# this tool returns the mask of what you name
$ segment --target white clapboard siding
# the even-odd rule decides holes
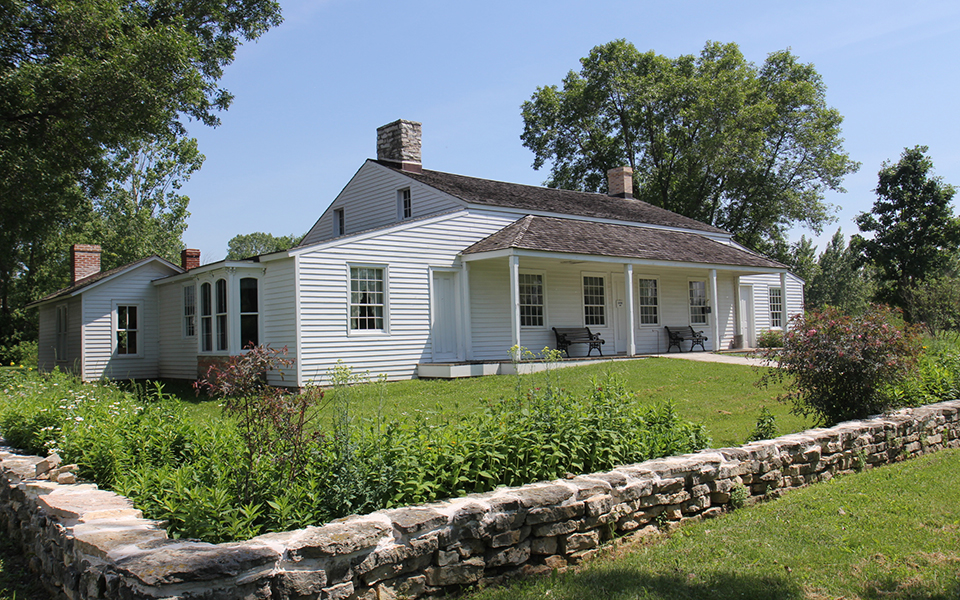
[[[740,285],[753,285],[755,335],[757,340],[762,332],[771,329],[769,294],[769,288],[779,288],[781,283],[779,274],[763,274],[743,277],[740,278]],[[803,312],[804,306],[803,281],[791,273],[787,273],[786,280],[786,289],[783,294],[785,305],[784,325],[788,324],[790,318]]]
[[[38,364],[39,371],[48,372],[56,368],[65,371],[81,374],[83,361],[82,340],[82,300],[80,296],[64,298],[41,306],[39,311]],[[56,315],[58,306],[67,306],[67,329],[66,356],[57,356]]]
[[[198,377],[197,358],[199,323],[199,315],[195,321],[195,331],[193,336],[186,336],[183,318],[183,289],[187,286],[197,287],[195,281],[191,279],[186,281],[180,280],[156,286],[159,297],[159,326],[160,348],[159,371],[161,378],[194,380]],[[199,293],[195,291],[197,304],[199,310]]]
[[[492,212],[474,214],[463,211],[408,225],[399,224],[374,234],[326,244],[299,254],[301,363],[303,381],[328,381],[328,371],[341,360],[358,372],[370,372],[371,376],[385,374],[392,379],[413,377],[418,362],[430,361],[430,268],[457,268],[460,250],[510,224],[516,217]],[[387,332],[348,332],[348,282],[350,265],[377,265],[387,269]]]
[[[411,197],[412,218],[417,218],[464,207],[463,203],[451,196],[377,163],[368,160],[347,184],[303,239],[301,245],[310,245],[335,237],[334,210],[343,208],[345,233],[349,234],[389,225],[398,222],[397,191],[410,187]]]
[[[83,341],[84,349],[83,378],[88,381],[105,377],[115,379],[131,379],[154,378],[159,377],[159,333],[158,294],[151,281],[172,274],[172,269],[151,261],[113,278],[83,291]],[[138,305],[138,356],[120,356],[115,354],[114,326],[115,320],[115,307],[119,304]]]
[[[294,386],[299,385],[296,376],[297,369],[295,365],[298,359],[296,321],[296,282],[295,259],[289,258],[266,263],[265,273],[260,280],[261,329],[263,334],[261,343],[278,350],[285,347],[288,351],[284,357],[295,362],[290,367],[268,373],[268,381],[274,385]]]

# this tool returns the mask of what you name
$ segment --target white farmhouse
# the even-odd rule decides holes
[[[70,368],[83,378],[196,378],[210,363],[241,352],[248,343],[285,347],[295,363],[277,383],[295,386],[324,381],[338,359],[360,371],[401,379],[422,376],[455,376],[497,372],[513,345],[537,350],[557,344],[552,328],[588,327],[604,339],[603,354],[625,356],[667,352],[666,326],[690,326],[707,336],[706,350],[752,346],[762,330],[783,328],[790,316],[802,310],[803,282],[782,265],[734,243],[730,233],[632,198],[632,171],[624,166],[609,171],[609,195],[513,184],[427,170],[421,168],[420,123],[400,120],[378,129],[377,160],[366,160],[297,247],[282,252],[200,266],[199,251],[185,250],[180,267],[153,256],[108,272],[99,272],[99,246],[74,246],[74,284],[33,303],[40,307],[40,368]],[[587,345],[574,345],[571,355],[587,354]]]

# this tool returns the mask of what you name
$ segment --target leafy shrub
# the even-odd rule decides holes
[[[754,430],[747,439],[746,442],[758,441],[772,439],[779,435],[775,416],[765,407],[761,407]]]
[[[762,378],[761,382],[787,380],[790,392],[782,398],[792,400],[795,414],[814,417],[820,424],[833,424],[845,420],[863,418],[903,405],[904,399],[894,392],[898,386],[914,375],[921,350],[920,338],[915,329],[905,324],[899,312],[884,306],[873,306],[862,316],[845,315],[832,308],[793,317],[782,349],[768,355],[768,360],[776,366]]]
[[[18,366],[32,368],[36,368],[38,363],[38,343],[35,341],[22,341],[13,345],[0,347],[0,365]]]
[[[491,402],[479,414],[451,415],[434,424],[422,419],[386,422],[378,417],[359,420],[350,413],[356,394],[372,392],[385,396],[384,382],[370,383],[340,363],[333,372],[334,387],[324,397],[333,414],[330,430],[320,430],[310,418],[312,397],[282,394],[255,382],[263,376],[252,376],[271,354],[257,351],[245,365],[238,362],[218,368],[230,385],[216,384],[215,390],[231,389],[234,395],[224,399],[225,419],[200,422],[187,417],[181,402],[167,396],[159,385],[138,396],[111,384],[85,384],[58,372],[47,375],[17,371],[0,379],[0,431],[18,446],[43,454],[52,449],[81,466],[81,475],[131,498],[148,518],[167,521],[170,535],[216,542],[245,539],[264,533],[315,525],[349,514],[491,490],[500,485],[516,485],[564,476],[568,472],[590,472],[656,457],[694,451],[709,444],[702,426],[683,421],[670,404],[644,409],[616,376],[595,381],[585,398],[559,388],[549,372],[542,383],[515,396]],[[270,430],[266,433],[250,431],[258,421]]]
[[[779,348],[783,346],[783,332],[779,330],[766,330],[759,335],[758,342],[758,348]]]

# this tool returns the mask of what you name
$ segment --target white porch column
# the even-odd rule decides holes
[[[735,320],[735,336],[741,336],[738,338],[744,342],[740,345],[734,344],[734,346],[738,348],[746,346],[746,337],[745,332],[743,329],[743,323],[745,319],[745,315],[742,314],[741,295],[740,285],[741,277],[740,275],[734,277],[734,310],[733,312]]]
[[[719,327],[718,321],[719,319],[718,293],[717,288],[717,270],[712,268],[709,272],[709,298],[711,309],[711,333],[713,341],[713,351],[720,350]]]
[[[632,282],[633,282],[633,264],[624,264],[625,295],[627,319],[627,346],[626,351],[628,356],[632,356],[636,354],[636,332],[634,308],[634,299]]]
[[[790,316],[788,311],[787,294],[787,274],[785,271],[780,273],[781,303],[782,301],[782,331],[786,332]]]
[[[520,305],[519,282],[519,257],[515,255],[509,256],[510,278],[510,287],[511,309],[510,313],[511,325],[511,336],[512,346],[520,346]]]
[[[462,324],[462,337],[464,348],[464,354],[465,360],[473,360],[472,339],[472,325],[470,301],[469,269],[469,263],[463,261],[461,264],[460,283]]]

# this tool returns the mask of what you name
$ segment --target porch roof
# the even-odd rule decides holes
[[[721,243],[698,234],[643,227],[528,215],[463,250],[462,255],[472,255],[513,249],[684,263],[692,263],[781,270],[788,270],[787,266],[735,245]]]

